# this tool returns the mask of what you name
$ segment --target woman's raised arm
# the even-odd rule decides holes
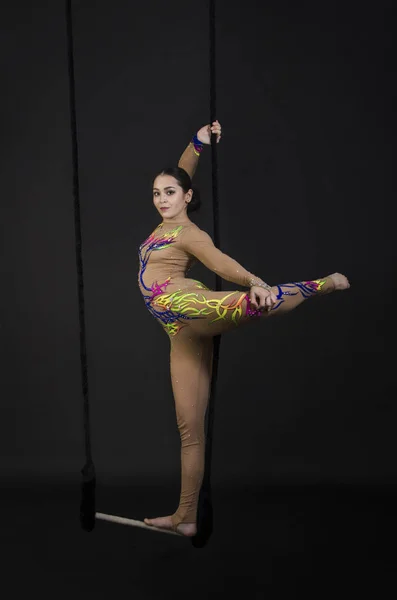
[[[217,143],[219,143],[221,136],[221,126],[219,121],[215,121],[212,126],[208,125],[201,128],[193,137],[179,159],[178,166],[186,171],[192,179],[196,170],[201,152],[204,144],[210,144],[211,142],[210,136],[213,132],[217,137]]]

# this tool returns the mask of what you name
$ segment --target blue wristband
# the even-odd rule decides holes
[[[192,139],[192,142],[195,154],[198,156],[199,156],[202,150],[204,145],[198,138],[196,134],[195,134]]]

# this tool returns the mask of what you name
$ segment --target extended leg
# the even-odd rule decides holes
[[[188,290],[170,295],[164,295],[158,298],[166,303],[172,322],[172,329],[167,330],[171,337],[178,338],[184,328],[203,336],[214,336],[234,329],[243,324],[256,321],[260,318],[266,318],[272,315],[281,314],[293,310],[305,300],[314,296],[324,295],[336,290],[346,289],[351,286],[344,275],[336,273],[329,276],[319,279],[277,285],[272,288],[278,299],[277,303],[270,312],[264,311],[258,311],[252,307],[248,293],[236,291]]]

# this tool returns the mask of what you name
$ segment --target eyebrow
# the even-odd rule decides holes
[[[165,190],[169,189],[173,189],[176,187],[174,186],[168,186],[164,188]],[[153,189],[158,191],[158,188],[153,188]]]

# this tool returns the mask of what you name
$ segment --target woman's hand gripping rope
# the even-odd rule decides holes
[[[212,125],[206,125],[199,130],[196,135],[200,142],[204,144],[211,144],[211,133],[216,134],[216,142],[219,143],[221,136],[221,126],[218,120],[215,120]]]

